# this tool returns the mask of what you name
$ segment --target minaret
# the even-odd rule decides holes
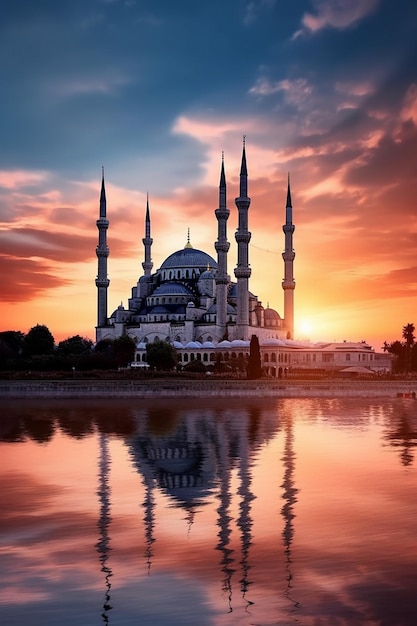
[[[248,251],[251,234],[248,230],[248,211],[250,203],[250,199],[247,195],[248,185],[248,179],[246,162],[245,143],[245,136],[243,139],[243,148],[240,175],[240,196],[234,200],[238,210],[238,228],[236,232],[235,237],[238,247],[238,255],[237,266],[234,271],[235,276],[237,280],[237,318],[236,325],[237,334],[236,339],[248,339],[249,313],[249,291],[248,286],[251,270],[249,266]]]
[[[217,313],[216,320],[216,324],[218,328],[218,336],[219,340],[223,339],[226,331],[227,311],[227,290],[230,278],[227,274],[227,255],[230,245],[227,239],[227,222],[230,212],[226,205],[226,182],[224,166],[224,156],[222,153],[222,159],[219,189],[219,207],[214,211],[218,222],[218,238],[214,245],[217,252],[217,261],[218,265],[215,282],[216,282],[216,307]]]
[[[294,336],[294,296],[295,282],[293,272],[293,265],[295,254],[293,247],[293,235],[295,228],[292,222],[292,208],[290,186],[290,179],[288,173],[287,203],[286,201],[286,222],[283,226],[283,231],[285,235],[285,249],[282,255],[284,262],[284,278],[282,282],[282,287],[284,291],[284,326],[287,331],[287,336],[292,339]]]
[[[109,222],[106,218],[106,198],[104,180],[104,168],[102,168],[102,181],[100,199],[100,203],[99,218],[96,223],[99,233],[98,245],[96,248],[96,252],[98,259],[98,273],[95,282],[98,291],[97,310],[97,327],[105,326],[107,318],[107,292],[110,282],[107,275],[107,259],[109,255],[109,249],[107,245],[107,230],[109,226]]]
[[[151,237],[151,225],[150,220],[149,199],[149,195],[147,194],[146,214],[145,219],[145,236],[142,240],[144,247],[144,260],[142,263],[142,267],[144,271],[144,276],[150,276],[153,267],[153,263],[151,259],[151,248],[153,241]]]

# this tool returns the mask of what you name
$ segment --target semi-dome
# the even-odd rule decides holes
[[[185,248],[172,254],[165,260],[161,266],[161,270],[164,269],[198,268],[206,270],[208,266],[215,268],[217,268],[217,263],[210,255],[200,250],[193,248]]]
[[[191,296],[192,292],[186,286],[181,283],[173,282],[170,281],[162,284],[152,293],[152,297],[166,295],[184,295]]]
[[[228,303],[226,309],[227,314],[229,315],[236,314],[236,308],[232,305]],[[217,304],[215,303],[211,305],[207,311],[207,314],[216,314],[217,312]]]

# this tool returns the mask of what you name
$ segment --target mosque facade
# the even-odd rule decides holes
[[[235,201],[238,214],[238,225],[235,235],[237,255],[233,281],[229,273],[229,246],[227,224],[230,213],[227,203],[225,167],[223,157],[221,164],[218,207],[213,211],[217,223],[217,239],[214,243],[215,256],[192,247],[189,237],[184,248],[174,252],[165,259],[160,268],[153,272],[150,205],[147,198],[143,244],[143,272],[131,290],[126,309],[122,304],[108,316],[107,303],[109,280],[107,270],[109,251],[107,243],[108,222],[104,177],[103,173],[101,187],[99,217],[96,223],[99,235],[96,251],[98,261],[96,342],[128,336],[135,340],[136,349],[133,367],[146,367],[146,345],[157,340],[169,342],[176,348],[180,365],[185,367],[191,360],[200,360],[207,366],[219,362],[247,362],[251,336],[256,335],[259,340],[263,370],[268,375],[277,378],[290,369],[337,370],[359,368],[377,371],[389,371],[391,364],[385,355],[378,355],[366,342],[322,342],[314,344],[294,339],[294,293],[295,289],[293,236],[294,230],[290,182],[288,178],[284,225],[283,277],[284,312],[283,316],[269,306],[265,307],[249,287],[251,272],[249,261],[249,245],[251,238],[249,219],[248,173],[244,141],[241,160],[239,194]]]
[[[186,345],[190,342],[217,344],[222,341],[248,341],[254,333],[261,340],[269,338],[294,338],[294,294],[295,284],[293,272],[294,257],[292,211],[290,185],[288,180],[286,215],[284,227],[285,249],[283,253],[284,275],[282,286],[284,293],[284,317],[268,306],[264,307],[257,297],[248,289],[251,270],[249,262],[249,243],[251,239],[249,228],[249,215],[248,178],[245,143],[242,152],[239,195],[235,200],[238,213],[238,227],[235,234],[237,246],[237,257],[233,281],[228,273],[229,249],[227,226],[230,211],[227,206],[225,166],[222,158],[219,189],[219,204],[214,213],[217,223],[217,239],[214,244],[215,258],[206,252],[193,248],[188,237],[185,247],[168,256],[157,271],[153,273],[151,225],[149,198],[147,201],[143,242],[144,252],[142,265],[143,273],[131,290],[127,308],[121,305],[108,317],[107,310],[107,294],[110,283],[107,272],[107,262],[109,251],[107,244],[107,234],[108,226],[105,186],[103,174],[100,199],[100,212],[97,224],[99,239],[96,251],[98,259],[98,271],[96,283],[98,297],[97,312],[96,341],[104,339],[115,339],[124,335],[134,338],[137,344],[145,344],[157,339]]]

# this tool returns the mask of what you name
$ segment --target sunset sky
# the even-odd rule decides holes
[[[109,230],[109,314],[128,297],[142,271],[145,204],[149,191],[152,225],[154,272],[168,255],[186,244],[188,227],[193,246],[214,255],[221,155],[224,150],[230,218],[228,225],[230,275],[236,264],[236,196],[243,134],[246,138],[251,204],[249,216],[251,277],[250,291],[283,315],[282,260],[287,174],[291,176],[294,223],[296,336],[320,340],[366,340],[379,350],[383,342],[400,338],[403,325],[417,322],[417,4],[412,0],[225,0],[135,0],[5,0],[0,25],[1,78],[0,217],[1,330],[28,330],[37,323],[47,325],[57,341],[77,333],[93,339],[96,320],[97,229],[101,168],[105,168]]]

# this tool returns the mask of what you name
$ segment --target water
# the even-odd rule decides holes
[[[2,625],[61,626],[87,625],[252,626],[337,626],[341,625],[400,626],[417,625],[417,528],[416,491],[417,401],[409,399],[291,399],[228,401],[36,401],[2,402],[0,422],[1,525],[0,544],[0,621]]]

